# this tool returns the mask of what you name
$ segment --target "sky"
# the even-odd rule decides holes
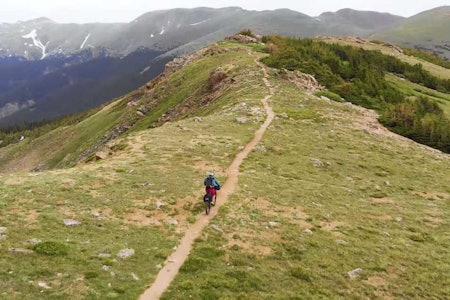
[[[1,0],[0,11],[0,23],[11,23],[28,20],[40,17],[47,17],[59,23],[122,22],[130,22],[146,12],[158,10],[177,8],[210,7],[216,8],[234,6],[249,10],[272,10],[280,8],[286,8],[312,16],[317,16],[324,12],[330,11],[334,12],[343,8],[350,8],[358,10],[366,10],[391,13],[400,16],[409,17],[426,10],[441,6],[450,6],[450,0],[411,0],[407,1],[393,0],[218,0],[212,1],[198,0],[83,0]]]

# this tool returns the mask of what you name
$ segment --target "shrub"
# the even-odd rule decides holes
[[[54,241],[48,241],[46,242],[41,242],[34,245],[32,249],[37,253],[52,256],[63,256],[68,254],[68,246],[64,244]]]

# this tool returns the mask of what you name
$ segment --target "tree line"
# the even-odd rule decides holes
[[[276,36],[264,36],[263,41],[268,45],[267,51],[271,54],[262,60],[267,65],[276,68],[292,70],[296,70],[314,75],[318,81],[330,91],[355,104],[378,111],[380,115],[380,122],[395,132],[419,142],[441,150],[450,154],[450,121],[445,115],[440,107],[430,98],[422,96],[417,99],[410,99],[398,88],[388,82],[385,78],[386,73],[393,73],[410,81],[444,93],[450,93],[450,80],[439,78],[426,71],[421,64],[412,65],[402,61],[393,56],[383,54],[379,51],[369,50],[346,45],[333,44],[311,39],[299,39]]]

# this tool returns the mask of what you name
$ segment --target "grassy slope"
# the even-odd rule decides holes
[[[447,275],[450,271],[449,256],[450,237],[447,229],[449,225],[450,189],[445,178],[450,178],[449,155],[441,155],[401,138],[394,138],[376,134],[368,127],[357,125],[368,123],[362,113],[343,104],[325,102],[301,93],[285,82],[273,79],[279,90],[271,101],[275,111],[282,115],[286,113],[290,118],[277,118],[261,142],[267,151],[254,151],[245,161],[241,171],[238,191],[213,222],[223,233],[210,226],[195,244],[194,250],[163,299],[344,299],[379,298],[426,299],[450,297]],[[351,280],[346,272],[358,268],[364,269],[357,279]],[[315,157],[324,163],[323,167],[316,167],[311,163]]]
[[[135,299],[158,272],[157,264],[162,264],[182,235],[183,230],[202,210],[202,179],[208,170],[215,169],[221,180],[225,180],[223,171],[233,159],[239,148],[250,140],[259,124],[258,117],[249,117],[249,123],[237,124],[234,118],[246,115],[249,108],[259,107],[259,99],[264,95],[262,75],[257,66],[246,68],[244,74],[240,68],[244,65],[251,65],[253,58],[244,50],[224,54],[222,61],[219,56],[206,58],[195,63],[202,64],[207,61],[216,63],[208,65],[209,72],[223,63],[232,64],[228,74],[236,79],[233,90],[226,91],[219,100],[226,107],[215,113],[204,117],[204,121],[199,123],[190,119],[135,133],[126,138],[127,148],[110,159],[66,170],[27,174],[0,175],[0,227],[6,227],[5,236],[0,241],[0,297],[11,299],[37,299],[41,298],[64,299],[100,299],[116,297],[123,299]],[[12,248],[30,249],[32,245],[26,241],[34,238],[62,243],[69,247],[68,256],[55,257],[25,252],[11,252]],[[135,248],[135,255],[127,260],[116,258],[119,249]],[[65,227],[62,220],[67,218],[79,220],[81,225],[73,227]],[[185,69],[184,78],[195,78],[196,74]],[[39,280],[52,288],[48,289],[38,287]],[[112,257],[106,258],[98,257],[98,253],[108,253]],[[158,201],[165,203],[160,209],[156,208]],[[170,225],[174,219],[179,225]],[[140,280],[133,279],[133,272]]]
[[[413,143],[374,134],[359,110],[337,103],[328,103],[306,95],[286,82],[272,78],[279,90],[272,99],[273,108],[280,114],[261,141],[264,147],[252,153],[242,166],[238,191],[213,221],[224,233],[209,227],[196,243],[192,254],[164,299],[206,298],[281,299],[292,298],[371,298],[393,296],[404,298],[450,297],[444,275],[450,272],[448,261],[450,241],[448,236],[450,189],[444,179],[449,177],[448,156],[439,155]],[[39,298],[66,299],[102,299],[107,298],[136,299],[156,275],[161,264],[182,236],[184,228],[201,216],[202,177],[213,168],[221,181],[226,180],[224,171],[240,148],[250,140],[264,116],[249,115],[252,108],[260,107],[260,100],[268,92],[262,81],[262,73],[244,49],[205,58],[171,77],[175,80],[163,90],[182,90],[174,104],[188,94],[195,82],[207,80],[206,74],[219,66],[227,65],[227,74],[235,79],[233,86],[207,108],[195,110],[195,114],[203,116],[203,122],[195,122],[190,118],[152,129],[136,131],[119,142],[129,145],[109,159],[71,169],[30,174],[0,175],[0,227],[6,227],[0,242],[0,297],[10,299]],[[47,256],[31,252],[11,252],[11,248],[29,249],[32,238],[63,243],[69,247],[67,256]],[[135,248],[135,255],[128,259],[120,259],[115,256],[123,248]],[[346,272],[359,267],[364,270],[357,280],[349,280]],[[80,226],[64,227],[65,217],[82,221]],[[235,117],[248,116],[251,122],[237,125]],[[149,116],[153,120],[142,120],[141,127],[145,128],[152,124],[155,116]],[[320,159],[325,166],[314,167],[310,158]],[[39,288],[38,281],[45,282],[51,289]],[[110,258],[100,258],[99,253],[111,254]],[[166,204],[157,209],[158,201]],[[268,222],[277,222],[272,229]]]

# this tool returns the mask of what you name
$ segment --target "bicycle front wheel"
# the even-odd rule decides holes
[[[211,208],[211,201],[205,201],[205,211],[206,215],[209,215]]]

